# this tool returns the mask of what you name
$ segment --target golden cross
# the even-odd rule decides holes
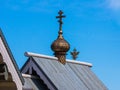
[[[55,17],[60,19],[58,21],[60,25],[59,30],[62,30],[62,26],[63,22],[62,23],[62,18],[65,18],[65,15],[61,15],[64,13],[60,10],[58,13],[60,15]]]

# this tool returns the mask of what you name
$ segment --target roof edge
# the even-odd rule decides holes
[[[36,53],[29,52],[25,52],[24,55],[28,57],[32,56],[33,57],[46,58],[47,59],[58,60],[57,57],[50,56]],[[76,61],[74,60],[66,59],[66,62],[71,63],[79,64],[84,65],[91,67],[92,67],[92,64],[87,62]]]
[[[33,75],[27,74],[22,73],[22,76],[25,78],[30,78],[39,79],[39,77]]]
[[[9,47],[9,46],[3,33],[1,27],[0,29],[0,36],[4,44],[9,56],[10,56],[12,62],[16,70],[16,72],[17,72],[20,79],[23,85],[24,85],[24,80],[19,70],[19,67],[18,67],[13,55],[10,48]]]

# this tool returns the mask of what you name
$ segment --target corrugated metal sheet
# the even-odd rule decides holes
[[[33,57],[33,59],[44,72],[55,86],[56,86],[58,90],[107,90],[107,89],[104,84],[100,81],[87,65],[83,65],[72,63],[67,62],[65,65],[62,64],[56,60],[52,60],[43,58]]]
[[[47,86],[43,83],[44,82],[37,78],[24,77],[25,83],[23,89],[26,90],[48,90]]]

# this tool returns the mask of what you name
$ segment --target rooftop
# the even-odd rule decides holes
[[[43,58],[51,60],[58,60],[57,57],[50,56],[36,53],[29,52],[25,52],[25,56],[30,57],[30,56],[34,57]],[[80,64],[81,65],[85,65],[91,67],[92,67],[92,64],[87,62],[78,61],[67,59],[66,58],[66,62],[71,63]]]

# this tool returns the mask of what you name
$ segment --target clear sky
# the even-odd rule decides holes
[[[63,35],[66,40],[70,43],[71,47],[71,48],[67,56],[68,59],[71,59],[70,51],[71,51],[75,48],[80,52],[79,56],[78,56],[77,60],[92,63],[93,65],[92,69],[94,72],[110,90],[120,90],[120,35],[120,0],[0,0],[0,27],[2,30],[6,38],[10,48],[12,52],[19,67],[20,67],[20,69],[27,59],[28,58],[24,56],[24,52],[27,51],[48,55],[53,55],[53,53],[50,47],[51,43],[57,38],[58,32],[58,23],[56,18],[54,17],[58,15],[58,10],[63,10],[63,11],[66,16],[63,21],[64,22],[63,27]]]

